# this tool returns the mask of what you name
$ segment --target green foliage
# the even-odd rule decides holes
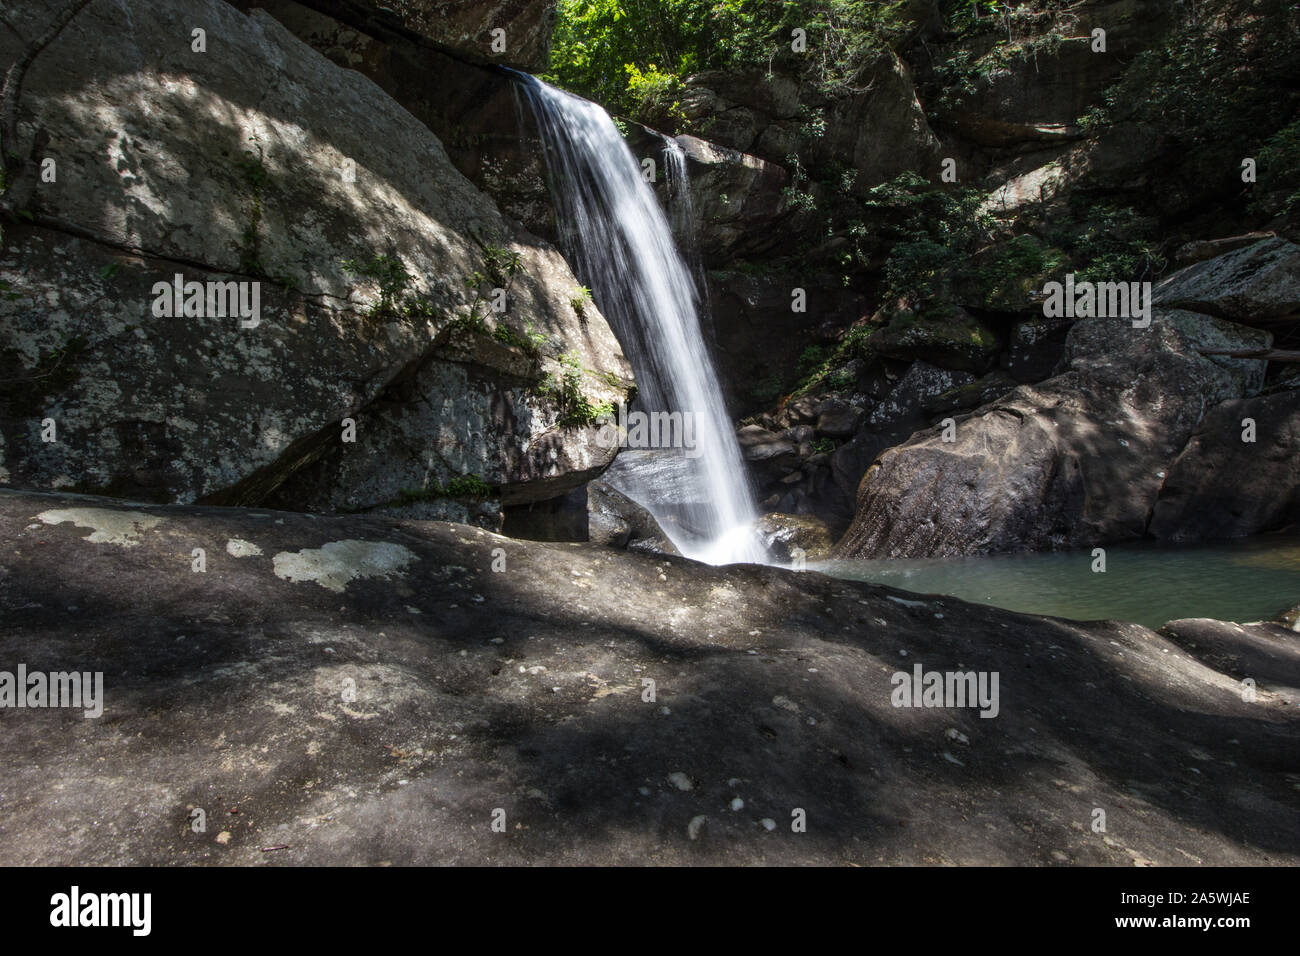
[[[1186,147],[1220,142],[1250,156],[1254,147],[1290,118],[1280,105],[1294,88],[1295,76],[1300,74],[1300,7],[1289,0],[1202,0],[1186,9],[1181,25],[1162,44],[1140,54],[1119,82],[1105,92],[1104,103],[1079,121],[1089,132],[1102,123],[1130,120],[1164,132]]]
[[[522,254],[487,241],[483,245],[483,254],[480,268],[464,278],[465,285],[474,292],[474,297],[466,312],[455,317],[451,324],[455,328],[480,334],[488,334],[487,317],[487,308],[483,290],[501,288],[508,292],[514,278],[522,268]],[[522,344],[524,340],[507,328],[495,337],[511,344]],[[506,326],[502,320],[497,325],[498,330]]]
[[[576,314],[580,317],[585,316],[585,308],[592,300],[591,290],[584,286],[580,286],[572,292],[569,299],[569,304]]]
[[[513,277],[520,271],[522,262],[522,254],[490,242],[483,245],[484,252],[482,260],[484,272],[492,279],[502,284],[508,284]]]
[[[491,498],[494,489],[475,473],[451,478],[445,486],[433,485],[428,487],[415,489],[403,489],[398,500],[391,504],[408,505],[449,498],[480,500]]]
[[[811,442],[811,449],[814,454],[828,454],[834,451],[835,447],[835,441],[829,438],[818,438]]]
[[[1264,196],[1278,188],[1284,189],[1295,188],[1292,192],[1283,199],[1279,212],[1287,214],[1300,209],[1300,121],[1296,121],[1278,131],[1267,141],[1257,157],[1259,189]],[[1254,204],[1258,209],[1258,200]]]
[[[866,325],[858,325],[849,329],[837,345],[832,350],[822,346],[808,346],[801,355],[797,367],[797,379],[793,394],[802,394],[818,389],[829,391],[841,391],[853,388],[857,377],[851,370],[851,363],[858,361],[869,361],[874,353],[867,341],[875,329]]]
[[[1023,307],[1029,298],[1029,293],[1041,287],[1047,276],[1060,270],[1067,260],[1060,249],[1049,246],[1035,236],[1023,234],[1010,237],[994,246],[994,250],[976,270],[979,290],[985,305],[1013,310]]]
[[[910,170],[870,190],[865,205],[885,219],[884,235],[898,240],[891,250],[884,269],[884,297],[886,301],[905,299],[916,301],[928,298],[951,299],[953,284],[970,268],[970,257],[992,238],[995,221],[989,213],[981,209],[986,197],[983,192],[972,187],[940,188]]]
[[[1154,229],[1153,223],[1145,219],[1134,209],[1101,202],[1092,203],[1077,199],[1073,206],[1077,221],[1063,226],[1050,237],[1067,250],[1078,281],[1131,281],[1150,278],[1164,268],[1166,260],[1155,240],[1150,237]]]
[[[404,294],[413,277],[407,270],[403,261],[399,256],[384,253],[373,255],[370,259],[363,262],[353,259],[342,260],[342,267],[347,274],[372,280],[377,284],[380,296],[377,308],[380,312],[389,313],[394,311],[400,298]]]
[[[804,189],[810,180],[810,175],[797,154],[791,154],[786,156],[786,163],[791,173],[791,181],[789,186],[783,188],[782,195],[788,205],[809,212],[817,210],[817,199],[813,193]]]
[[[796,373],[801,380],[806,379],[823,366],[828,356],[828,350],[822,346],[812,345],[804,349],[799,358],[796,367]]]
[[[559,377],[548,374],[542,382],[542,390],[550,394],[559,407],[558,423],[565,427],[580,427],[593,425],[601,416],[613,414],[614,410],[611,402],[592,402],[583,391],[583,378],[585,370],[576,356],[570,353],[564,353],[557,358],[561,367]]]
[[[649,64],[644,71],[631,62],[624,66],[628,76],[625,98],[630,115],[646,124],[676,126],[684,118],[681,113],[679,98],[681,83],[679,76],[661,71],[656,64]]]
[[[828,91],[852,87],[863,66],[911,30],[907,0],[786,0],[758,3],[747,0],[560,0],[547,80],[599,102],[611,110],[642,118],[648,112],[673,115],[681,78],[705,70],[779,69],[808,76]],[[791,51],[791,31],[798,26],[807,32],[807,52]]]

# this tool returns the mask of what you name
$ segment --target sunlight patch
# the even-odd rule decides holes
[[[277,576],[291,582],[312,581],[332,591],[341,593],[351,580],[369,577],[387,577],[399,572],[418,557],[406,547],[394,543],[345,540],[325,544],[322,548],[278,553],[273,557],[274,571]]]
[[[142,534],[161,523],[164,519],[138,512],[127,512],[97,508],[71,508],[45,511],[37,515],[37,519],[48,525],[55,525],[71,521],[76,527],[93,529],[93,533],[83,540],[95,543],[108,543],[128,547],[136,547]]]

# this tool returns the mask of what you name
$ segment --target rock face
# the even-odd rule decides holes
[[[693,133],[715,143],[783,165],[794,152],[816,165],[835,161],[855,172],[855,188],[865,190],[906,170],[928,173],[938,168],[939,142],[930,129],[905,64],[891,53],[864,67],[854,86],[859,91],[832,98],[788,76],[707,72],[689,78],[680,106]]]
[[[1263,361],[1203,357],[1197,348],[1264,348],[1272,341],[1268,333],[1177,310],[1155,315],[1148,329],[1134,329],[1127,320],[1083,319],[1073,325],[1066,348],[1067,371],[1036,386],[1023,386],[957,422],[950,442],[941,428],[928,429],[880,455],[861,481],[854,523],[835,548],[839,557],[926,557],[1083,547],[1141,537],[1144,533],[1168,468],[1185,445],[1208,407],[1258,391],[1263,379]]]
[[[1276,318],[1300,316],[1300,246],[1281,238],[1272,237],[1203,262],[1195,263],[1175,273],[1158,284],[1154,290],[1155,302],[1167,308],[1188,309],[1248,324]]]
[[[781,193],[790,178],[786,170],[776,164],[687,135],[675,137],[686,157],[696,225],[696,242],[706,264],[733,260],[747,256],[772,252],[786,242],[780,223],[791,216]]]
[[[825,523],[813,516],[770,513],[762,516],[758,523],[758,531],[768,549],[778,561],[785,562],[805,560],[817,561],[828,557],[833,541]]]
[[[1281,528],[1300,520],[1300,482],[1297,465],[1300,460],[1300,391],[1291,390],[1249,399],[1226,402],[1210,411],[1169,469],[1152,517],[1149,531],[1159,539],[1180,542],[1233,538]]]
[[[710,568],[678,558],[629,554],[591,546],[521,542],[460,525],[365,516],[325,517],[236,509],[126,505],[86,497],[0,493],[0,656],[6,670],[103,672],[102,718],[51,708],[0,711],[5,807],[0,865],[682,864],[1300,864],[1300,826],[1292,779],[1300,771],[1294,635],[1249,658],[1241,640],[1208,632],[1191,647],[1133,624],[1075,624],[765,567]],[[894,707],[895,675],[912,676],[914,663],[926,670],[998,674],[997,709]],[[207,572],[192,572],[192,548],[206,549]],[[1257,680],[1255,700],[1243,700],[1241,675]],[[1107,834],[1089,826],[1098,806],[1107,812]],[[206,833],[190,828],[194,808],[206,810]],[[506,832],[491,829],[495,808],[506,811]],[[643,700],[646,678],[655,681],[655,700]],[[791,832],[802,809],[807,832]]]
[[[604,481],[593,481],[587,486],[588,496],[587,512],[588,516],[589,540],[593,543],[621,549],[651,553],[678,554],[678,551],[650,512]]]
[[[468,57],[538,73],[547,67],[556,11],[556,0],[496,0],[487,4],[481,0],[385,0],[381,3],[364,0],[304,0],[303,5],[340,17],[353,28],[378,32],[415,33]],[[240,6],[253,6],[252,0],[241,0]]]
[[[249,0],[248,5],[265,9],[297,37],[338,64],[368,77],[438,137],[454,167],[495,200],[500,209],[536,234],[553,241],[556,235],[555,214],[545,176],[542,147],[530,117],[517,110],[511,75],[464,53],[424,43],[418,35],[386,29],[380,19],[347,15],[351,9],[332,2],[305,4],[290,0]],[[502,4],[483,5],[483,16],[500,15]]]
[[[607,465],[613,453],[594,446],[594,430],[558,427],[559,410],[540,380],[567,350],[590,372],[582,386],[593,400],[619,398],[632,373],[613,334],[594,307],[577,317],[567,299],[577,282],[559,253],[509,220],[453,167],[438,139],[364,76],[329,63],[262,11],[246,16],[223,2],[140,3],[133,23],[111,4],[87,6],[33,66],[23,90],[19,148],[57,158],[57,183],[31,183],[32,224],[8,228],[0,272],[12,291],[0,300],[0,480],[24,486],[118,493],[153,501],[258,502],[296,483],[297,506],[352,510],[383,505],[407,491],[435,497],[453,480],[475,474],[509,502],[559,494]],[[155,285],[178,274],[187,281],[236,281],[260,295],[258,320],[243,327],[237,315],[159,315]],[[466,319],[479,292],[499,283],[507,292],[507,312],[482,322]],[[34,35],[45,3],[15,12],[17,30]],[[190,28],[207,23],[209,52],[191,51]],[[15,34],[0,32],[0,60],[15,55]],[[540,352],[527,349],[529,331],[549,340]],[[356,423],[356,442],[344,441],[344,418]],[[519,270],[507,278],[502,262],[513,255]],[[53,422],[57,441],[42,441],[45,422]],[[474,272],[490,277],[467,287]]]
[[[825,324],[830,332],[860,316],[866,308],[865,296],[838,287],[833,276],[774,270],[728,268],[709,271],[707,283],[716,361],[728,408],[738,417],[767,406],[794,387],[800,355],[816,337],[816,330],[810,330],[810,316]],[[803,288],[808,296],[807,313],[792,311],[792,289]]]

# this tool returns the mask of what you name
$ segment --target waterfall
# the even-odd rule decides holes
[[[753,529],[757,516],[740,453],[701,328],[695,284],[676,247],[668,222],[636,159],[606,111],[594,103],[556,89],[526,74],[519,74],[516,89],[534,117],[543,141],[564,251],[623,345],[637,377],[639,411],[681,413],[694,422],[695,449],[656,449],[644,468],[619,469],[614,484],[653,514],[683,555],[709,563],[764,562],[767,556]]]

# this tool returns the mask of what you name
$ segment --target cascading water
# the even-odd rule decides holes
[[[635,159],[610,117],[600,106],[519,73],[516,89],[531,111],[543,139],[564,249],[623,345],[637,377],[639,408],[647,412],[679,412],[694,419],[695,449],[658,449],[654,455],[672,458],[673,482],[646,476],[664,473],[655,466],[621,489],[653,513],[683,555],[710,563],[765,562],[766,553],[753,530],[757,515],[740,454],[700,326],[696,288],[677,249],[666,218]]]

